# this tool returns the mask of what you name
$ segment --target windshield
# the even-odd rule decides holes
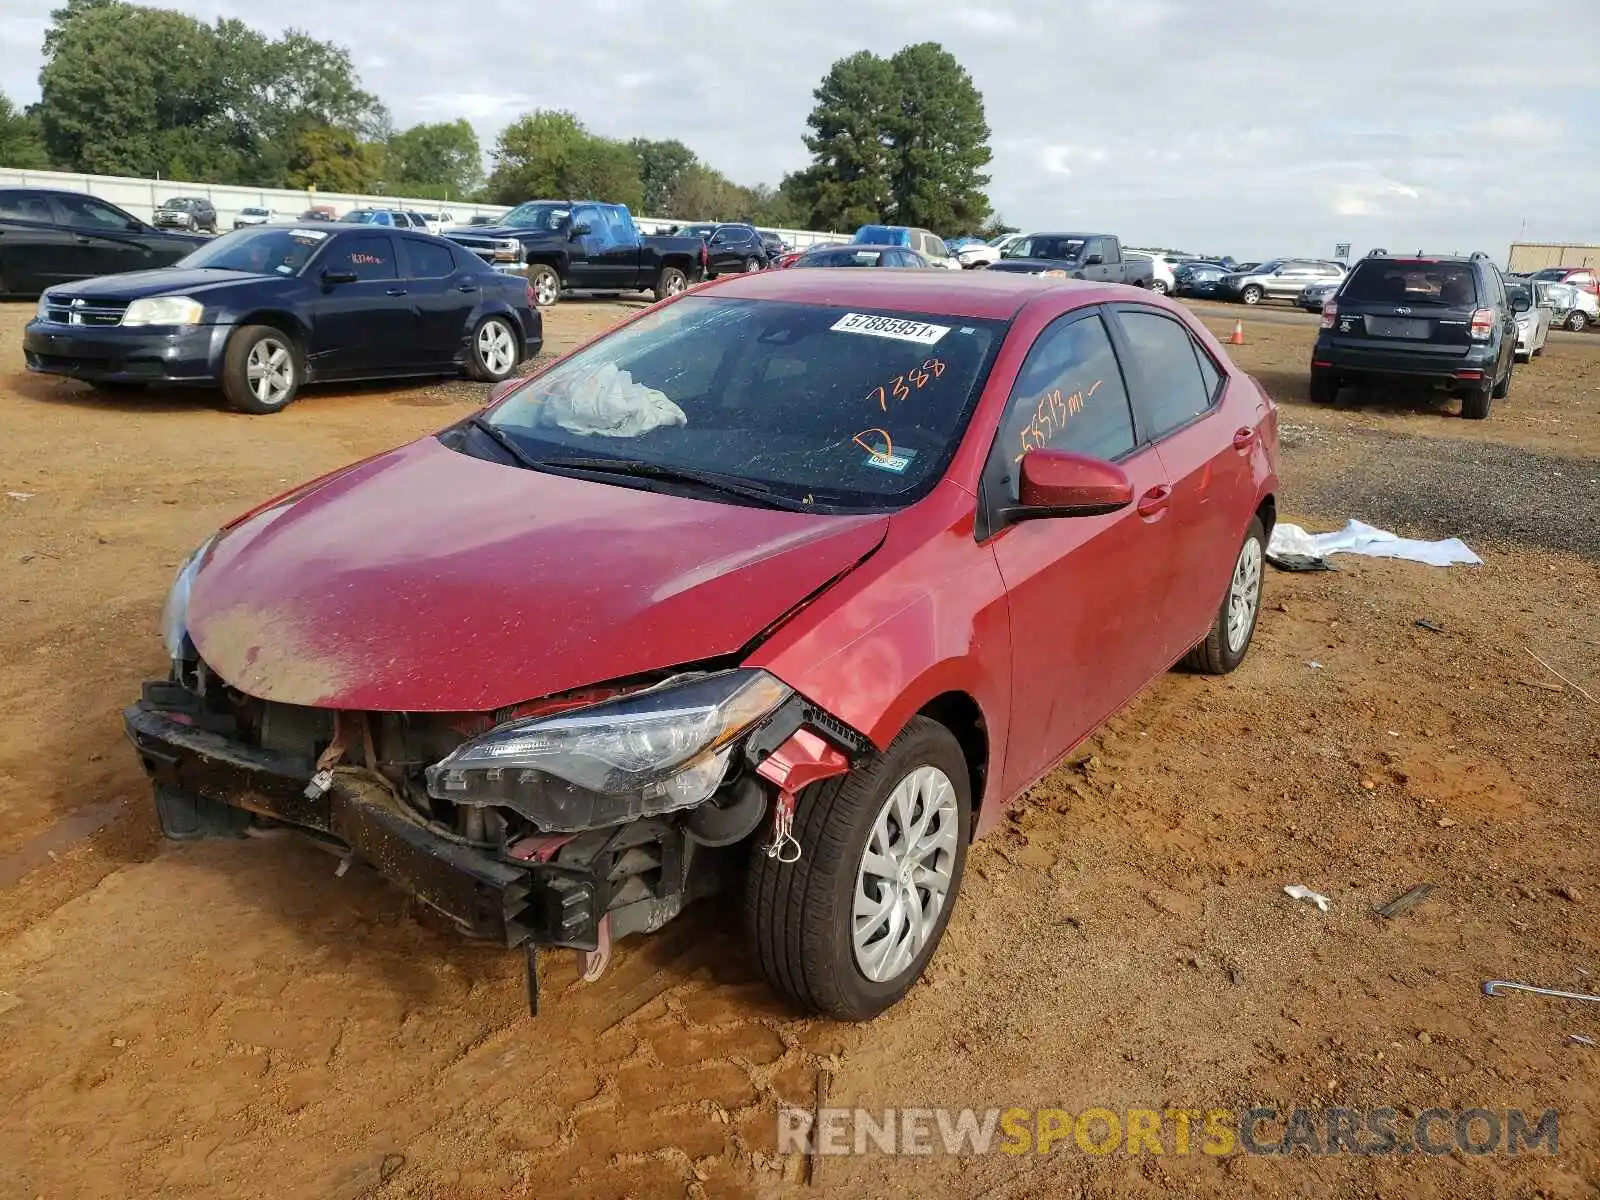
[[[1006,326],[1005,322],[918,314],[876,314],[818,305],[694,296],[653,312],[555,365],[484,416],[532,459],[625,458],[663,467],[734,475],[791,502],[829,507],[878,509],[910,503],[934,485],[953,455]]]
[[[1421,260],[1367,259],[1358,264],[1341,291],[1341,300],[1401,304],[1418,303],[1470,307],[1476,303],[1477,291],[1473,268],[1469,263]]]
[[[186,198],[171,198],[166,201],[162,207],[173,210],[187,210],[193,206],[194,201]]]
[[[1086,239],[1079,237],[1066,237],[1058,235],[1033,235],[1017,242],[1004,251],[1004,258],[1018,258],[1045,259],[1063,261],[1075,261],[1082,253]]]
[[[1269,274],[1277,270],[1284,265],[1283,260],[1269,260],[1264,262],[1238,268],[1239,273],[1247,272],[1254,274]]]
[[[241,215],[248,216],[265,216],[269,215],[268,210],[262,208],[252,207],[246,207],[241,209]]]
[[[675,236],[692,237],[697,237],[708,240],[715,232],[718,227],[714,225],[695,225],[685,227]]]
[[[378,216],[377,212],[373,210],[353,210],[339,219],[343,223],[355,223],[370,224],[376,221]]]
[[[571,214],[570,206],[556,202],[527,202],[512,208],[499,222],[508,227],[524,228],[538,231],[555,232],[563,228]]]
[[[801,257],[794,265],[803,267],[877,267],[881,262],[883,250],[875,248],[813,250]]]
[[[302,269],[330,234],[324,230],[257,227],[230,232],[210,241],[180,261],[177,265],[188,268],[201,268],[263,274],[293,275]]]

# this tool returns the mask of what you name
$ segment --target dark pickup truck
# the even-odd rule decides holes
[[[493,226],[453,228],[444,235],[503,271],[525,272],[538,306],[554,305],[564,290],[615,292],[649,290],[658,300],[678,293],[707,274],[708,253],[704,241],[697,237],[641,235],[626,206],[587,201],[532,200],[514,208]]]
[[[1010,246],[999,260],[989,266],[987,270],[1040,274],[1055,272],[1074,278],[1093,281],[1122,283],[1149,289],[1153,280],[1153,263],[1149,260],[1128,260],[1123,257],[1119,239],[1112,235],[1085,233],[1037,233],[1029,235]]]

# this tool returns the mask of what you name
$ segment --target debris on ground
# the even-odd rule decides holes
[[[1294,899],[1308,901],[1315,904],[1319,910],[1325,913],[1330,910],[1331,901],[1328,897],[1299,884],[1284,886],[1284,893]]]
[[[1351,519],[1342,530],[1312,535],[1299,526],[1289,523],[1280,523],[1274,526],[1266,553],[1267,560],[1275,565],[1300,558],[1324,559],[1335,553],[1349,553],[1371,557],[1396,558],[1437,566],[1464,564],[1481,565],[1483,560],[1458,538],[1448,538],[1435,541],[1402,538],[1391,532]]]
[[[1433,884],[1424,882],[1413,887],[1393,900],[1375,910],[1378,915],[1386,919],[1393,919],[1408,912],[1428,897],[1433,890]]]

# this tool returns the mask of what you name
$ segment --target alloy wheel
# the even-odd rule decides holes
[[[250,389],[258,401],[264,405],[275,407],[286,403],[293,392],[295,383],[294,375],[295,367],[292,351],[285,343],[275,338],[267,337],[260,340],[252,346],[246,361],[246,375]]]
[[[516,363],[515,341],[510,330],[502,320],[490,319],[481,326],[477,338],[477,350],[484,367],[497,378],[507,375]]]
[[[1251,535],[1241,549],[1231,581],[1228,602],[1226,634],[1230,653],[1237,654],[1248,638],[1255,622],[1259,604],[1262,569],[1262,549],[1259,541]]]
[[[857,968],[871,981],[884,984],[910,969],[934,935],[951,889],[958,844],[958,804],[950,779],[938,768],[926,765],[915,768],[893,788],[875,818],[858,869],[852,916],[852,940]]]

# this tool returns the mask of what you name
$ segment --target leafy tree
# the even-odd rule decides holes
[[[493,203],[512,204],[535,198],[570,199],[592,199],[641,209],[644,196],[637,157],[627,145],[590,134],[572,113],[560,110],[537,110],[524,115],[501,132],[493,157],[495,164],[486,187]]]
[[[16,168],[42,168],[48,165],[37,121],[33,117],[18,110],[8,97],[0,92],[0,166]]]
[[[891,181],[892,167],[887,134],[897,97],[897,84],[891,64],[868,51],[861,51],[834,63],[814,93],[816,104],[806,122],[811,132],[803,138],[814,164],[798,181],[814,222],[826,228],[844,229],[879,220],[892,204]]]
[[[476,134],[467,120],[459,119],[453,122],[419,124],[387,138],[388,182],[390,190],[398,194],[424,196],[439,199],[462,198],[472,194],[482,185],[481,153]]]
[[[288,161],[290,186],[299,189],[314,187],[320,191],[355,193],[396,190],[383,179],[384,165],[383,147],[379,143],[365,142],[354,131],[334,126],[320,126],[302,130],[297,137]]]
[[[975,235],[986,241],[991,241],[1002,236],[1020,232],[1020,228],[1006,223],[998,212],[992,214]]]
[[[906,46],[887,61],[865,50],[835,62],[816,90],[805,142],[814,159],[810,167],[786,179],[782,189],[816,226],[843,230],[882,220],[927,227],[950,235],[980,226],[990,208],[983,190],[990,178],[981,172],[991,159],[981,97],[961,65],[935,42]]]
[[[992,160],[982,99],[970,77],[953,56],[935,42],[925,42],[903,48],[889,60],[899,94],[887,126],[892,160],[891,187],[895,222],[953,233],[979,226],[991,210],[984,190],[991,178],[981,171]]]
[[[671,199],[685,173],[699,165],[696,155],[686,146],[677,140],[655,141],[636,137],[627,144],[638,160],[638,169],[643,191],[642,205],[646,214],[670,214]]]

